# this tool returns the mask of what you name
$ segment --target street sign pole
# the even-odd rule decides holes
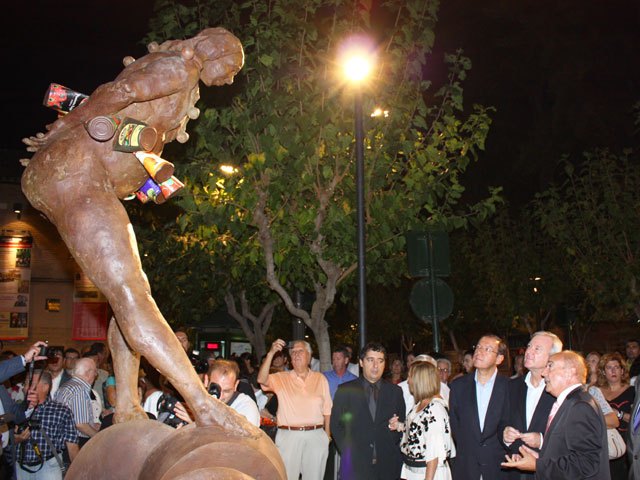
[[[434,352],[439,353],[440,351],[440,347],[439,322],[437,313],[438,309],[437,299],[436,282],[433,237],[429,231],[428,233],[429,268],[430,285],[431,283],[432,311],[433,337],[433,348]]]

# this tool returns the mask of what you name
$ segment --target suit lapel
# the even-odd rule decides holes
[[[481,434],[478,409],[477,397],[476,390],[475,373],[466,374],[469,379],[467,383],[467,387],[468,393],[464,396],[469,399],[468,402],[469,402],[468,407],[472,413],[471,417],[473,424],[471,426],[472,430],[477,438],[480,438]]]
[[[516,405],[511,405],[511,407],[517,409],[517,417],[520,421],[523,428],[527,428],[526,408],[527,386],[524,375],[517,380],[517,393],[513,401]]]
[[[544,429],[546,425],[550,411],[552,406],[556,399],[547,392],[545,390],[542,394],[534,411],[529,429],[535,431],[539,428]]]
[[[548,428],[545,436],[551,434],[555,429],[557,425],[561,422],[572,404],[575,403],[576,393],[583,387],[579,387],[569,393],[556,413],[553,418],[551,423]],[[547,443],[543,442],[543,447]]]
[[[635,433],[633,427],[634,415],[640,415],[640,411],[636,413],[636,411],[640,406],[640,378],[635,381],[637,382],[635,390],[636,390],[635,403],[632,412],[632,416],[630,420],[629,429],[629,437],[631,441],[633,449],[634,454],[640,450],[640,427]]]
[[[483,431],[495,432],[497,428],[497,424],[500,418],[503,406],[503,400],[505,395],[506,383],[503,378],[498,375],[496,375],[485,418]]]

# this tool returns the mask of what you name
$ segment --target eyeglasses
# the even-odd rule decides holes
[[[498,351],[493,348],[489,346],[479,345],[475,345],[473,348],[474,352],[479,351],[487,353],[491,353],[498,354]]]
[[[304,353],[308,351],[305,349],[297,349],[293,350],[289,350],[290,355],[293,356],[305,354]]]
[[[438,368],[438,371],[443,372],[449,372],[449,369],[447,368]]]

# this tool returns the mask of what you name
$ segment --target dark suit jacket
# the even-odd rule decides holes
[[[450,384],[450,420],[452,431],[456,444],[457,454],[452,464],[452,473],[454,480],[478,480],[482,474],[484,480],[495,480],[501,477],[501,462],[504,461],[505,449],[501,442],[502,434],[501,428],[504,424],[504,416],[509,411],[508,388],[508,379],[500,375],[496,377],[486,415],[483,429],[481,432],[478,413],[475,380],[475,374],[471,373],[457,379]]]
[[[549,414],[556,399],[552,395],[545,391],[542,394],[534,411],[529,428],[527,428],[526,421],[526,398],[528,388],[524,376],[509,380],[508,388],[509,404],[509,410],[506,416],[506,425],[500,427],[500,439],[505,426],[511,426],[521,432],[536,432],[544,434]],[[534,478],[534,474],[520,471],[512,468],[504,473],[503,478],[515,480],[523,478]],[[518,440],[507,448],[511,454],[519,453],[519,449],[523,442]]]
[[[581,386],[569,394],[556,413],[545,435],[539,458],[536,463],[536,479],[570,480],[577,479],[602,480],[610,480],[607,434],[603,415],[595,401]]]
[[[634,405],[631,411],[631,419],[629,423],[628,440],[628,446],[629,446],[627,454],[631,466],[629,479],[636,480],[640,480],[640,428],[634,434],[633,427],[634,413],[640,402],[640,383],[639,379],[636,379],[635,392],[636,392]]]
[[[0,383],[4,382],[13,376],[24,371],[25,369],[23,362],[23,357],[19,355],[7,360],[5,360],[0,362]]]
[[[389,419],[396,414],[402,422],[405,417],[405,407],[402,390],[397,386],[382,380],[376,407],[375,419],[371,418],[365,388],[365,379],[359,378],[339,386],[334,398],[331,416],[331,432],[341,457],[341,479],[346,480],[370,480],[376,478],[372,464],[373,445],[375,441],[377,459],[376,470],[379,478],[393,480],[399,478],[402,464],[402,459],[399,447],[402,433],[390,431],[388,427]]]
[[[0,385],[0,401],[2,404],[5,414],[12,414],[14,418],[12,423],[9,424],[9,444],[4,450],[3,455],[5,455],[7,463],[13,466],[16,455],[16,446],[13,428],[15,424],[23,423],[26,419],[24,413],[24,409],[12,400],[8,391],[3,385]],[[13,471],[13,475],[15,475],[15,471]],[[15,476],[10,477],[15,479]]]

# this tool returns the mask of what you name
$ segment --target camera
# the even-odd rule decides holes
[[[16,433],[23,433],[28,426],[32,431],[40,428],[40,421],[36,419],[30,419],[26,421],[21,423],[16,426]]]
[[[221,392],[221,388],[220,385],[214,382],[209,383],[208,391],[209,395],[213,396],[218,399],[220,399]]]
[[[177,417],[174,412],[175,407],[178,399],[170,395],[165,393],[159,398],[158,403],[158,421],[159,421],[172,427],[175,428],[182,424],[187,424]]]
[[[40,346],[40,350],[39,351],[38,356],[43,356],[48,358],[49,359],[55,358],[56,357],[56,353],[59,349],[54,348],[47,345],[43,345],[45,346]]]
[[[189,355],[189,359],[197,374],[204,374],[208,373],[209,367],[208,360],[200,358],[198,351],[194,351]]]
[[[204,374],[208,373],[209,368],[209,364],[207,360],[198,359],[193,361],[193,363],[195,370],[197,374]]]

